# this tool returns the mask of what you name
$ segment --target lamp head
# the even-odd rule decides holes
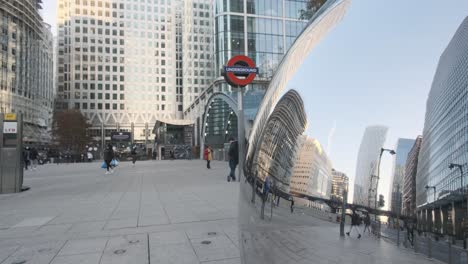
[[[426,190],[430,188],[427,184],[425,187]]]
[[[455,164],[451,163],[450,163],[448,167],[449,169],[453,169],[455,166]]]
[[[389,151],[391,155],[395,155],[397,153],[393,150],[391,150]]]

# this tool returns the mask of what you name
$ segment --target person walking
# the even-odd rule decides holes
[[[350,234],[353,229],[354,226],[356,231],[357,229],[358,234],[358,237],[356,238],[360,239],[361,237],[361,235],[359,231],[360,220],[360,216],[353,210],[353,212],[351,216],[351,223],[350,230],[345,234],[348,236],[350,236]]]
[[[112,168],[111,163],[115,156],[114,154],[113,147],[110,143],[105,150],[104,153],[104,161],[106,164],[106,172],[105,174],[113,173],[113,169]]]
[[[211,169],[210,163],[212,159],[212,150],[210,146],[208,144],[205,148],[204,153],[204,158],[207,162],[207,169]]]
[[[267,175],[263,184],[262,197],[261,217],[261,219],[264,219],[264,211],[266,203],[267,202],[270,191],[271,185],[271,180],[269,175]]]
[[[30,157],[30,158],[32,162],[32,168],[33,170],[37,170],[38,158],[38,154],[39,156],[37,149],[33,147],[31,150]]]
[[[30,163],[30,153],[29,146],[28,148],[27,146],[23,152],[23,157],[24,167],[27,171],[28,169],[28,167]]]
[[[370,227],[371,223],[371,219],[370,218],[369,213],[366,213],[365,217],[363,223],[364,221],[364,227],[363,234],[365,234],[366,230],[370,233],[369,234],[371,233]]]
[[[87,153],[87,158],[88,162],[92,162],[93,158],[93,154],[89,151]]]
[[[137,160],[137,147],[135,146],[133,146],[131,152],[132,162],[132,164],[134,167]]]
[[[229,139],[230,144],[229,151],[228,149],[228,154],[229,162],[230,172],[227,178],[227,181],[230,182],[232,178],[232,181],[236,181],[235,171],[237,166],[239,162],[239,155],[238,146],[238,142],[236,141],[232,138]]]

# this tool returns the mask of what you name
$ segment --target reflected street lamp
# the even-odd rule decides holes
[[[436,186],[432,186],[426,185],[425,188],[427,190],[431,188],[435,191],[433,193],[434,197],[434,203],[436,199]]]
[[[460,171],[461,190],[462,194],[464,194],[463,176],[463,165],[454,163],[450,163],[448,167],[451,170],[455,168],[458,168]]]
[[[380,177],[380,168],[382,156],[384,152],[388,152],[392,155],[395,155],[396,153],[394,150],[390,149],[381,148],[379,158],[377,170],[376,182],[375,193],[375,207],[377,210],[377,198],[378,188],[378,184]]]

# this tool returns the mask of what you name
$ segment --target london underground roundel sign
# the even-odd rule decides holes
[[[235,56],[229,60],[226,66],[224,66],[222,75],[223,75],[225,79],[230,85],[234,86],[243,87],[249,84],[253,81],[255,77],[258,72],[258,68],[255,65],[254,61],[250,58],[246,56],[242,55],[237,55],[239,56]]]

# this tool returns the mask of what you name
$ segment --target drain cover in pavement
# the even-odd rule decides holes
[[[208,235],[213,236],[217,234],[216,232],[208,232]]]
[[[42,248],[44,249],[39,249],[38,252],[41,253],[53,251],[52,250],[51,248]]]
[[[200,243],[206,245],[211,244],[211,241],[205,240],[206,241],[203,241]]]
[[[27,262],[26,260],[22,260],[20,261],[15,261],[10,264],[23,264]]]
[[[116,250],[115,249],[114,254],[119,255],[123,254],[127,251],[123,249],[117,249],[119,250]]]
[[[129,244],[135,244],[141,241],[137,240],[131,240],[130,239]]]

